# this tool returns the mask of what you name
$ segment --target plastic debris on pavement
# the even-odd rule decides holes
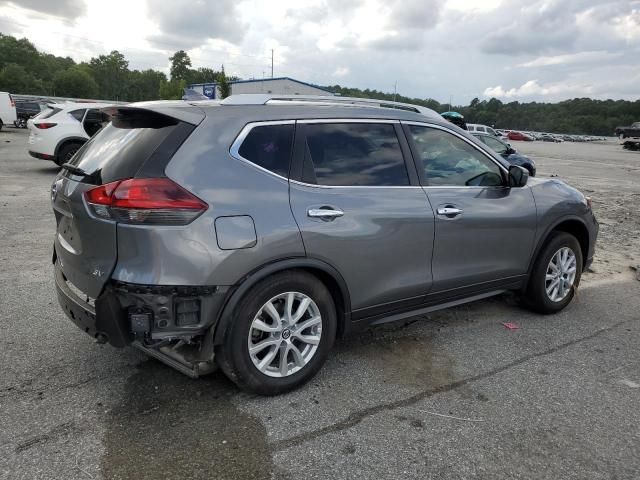
[[[502,325],[508,329],[511,330],[518,330],[520,327],[516,324],[512,322],[503,322]]]

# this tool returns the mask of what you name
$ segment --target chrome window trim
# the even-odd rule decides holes
[[[330,189],[420,189],[424,187],[420,186],[415,186],[411,185],[403,186],[388,186],[378,185],[372,186],[364,185],[365,186],[357,185],[350,186],[348,185],[325,185],[311,184],[291,179],[289,183],[295,184],[300,186],[317,188]]]
[[[363,118],[341,118],[303,119],[297,120],[297,123],[304,124],[311,124],[334,123],[372,123],[395,124],[400,124],[400,120],[392,119],[383,119],[375,118],[377,119]]]
[[[407,121],[402,121],[402,125],[412,125],[433,128],[447,132],[459,138],[465,142],[470,146],[481,153],[499,167],[502,171],[508,175],[508,169],[500,163],[489,153],[482,148],[480,148],[460,134],[443,126],[427,122]],[[437,187],[446,188],[478,188],[477,186],[457,186],[453,185],[449,186],[433,186],[425,185],[424,187],[433,188]],[[487,188],[486,186],[479,188]]]
[[[244,141],[252,129],[259,126],[282,125],[295,125],[296,120],[277,120],[275,121],[259,121],[247,123],[234,140],[229,150],[231,157],[249,165],[261,171],[269,174],[277,178],[289,183],[289,179],[280,175],[257,164],[239,154],[239,151]],[[293,151],[293,137],[291,150]]]

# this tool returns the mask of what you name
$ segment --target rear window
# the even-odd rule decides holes
[[[238,154],[245,159],[265,169],[284,177],[288,176],[293,136],[293,124],[278,124],[274,125],[267,125],[257,126],[251,129],[239,149]]]
[[[46,119],[51,117],[61,111],[63,109],[51,107],[48,107],[49,109],[45,111],[41,112],[42,113],[38,115],[38,119]]]
[[[133,178],[144,166],[147,176],[162,176],[167,164],[175,152],[193,130],[195,126],[164,116],[150,113],[144,114],[137,113],[131,116],[123,116],[116,118],[100,131],[79,150],[70,163],[86,172],[87,176],[82,181],[91,183],[102,184],[126,178]],[[145,164],[153,156],[153,168]]]

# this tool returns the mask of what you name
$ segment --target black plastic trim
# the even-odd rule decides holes
[[[165,176],[165,169],[177,151],[198,126],[183,122],[179,122],[175,127],[160,144],[143,164],[135,175],[136,178],[152,178]]]

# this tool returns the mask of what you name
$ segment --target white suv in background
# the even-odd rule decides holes
[[[36,158],[54,161],[58,165],[68,162],[79,148],[90,138],[97,133],[108,120],[108,116],[102,113],[101,109],[111,105],[106,103],[67,103],[48,105],[48,108],[32,119],[28,120],[27,125],[30,131],[28,142],[28,150],[30,155]]]
[[[4,125],[12,125],[16,120],[16,112],[15,103],[12,97],[8,92],[0,92],[0,131]]]

